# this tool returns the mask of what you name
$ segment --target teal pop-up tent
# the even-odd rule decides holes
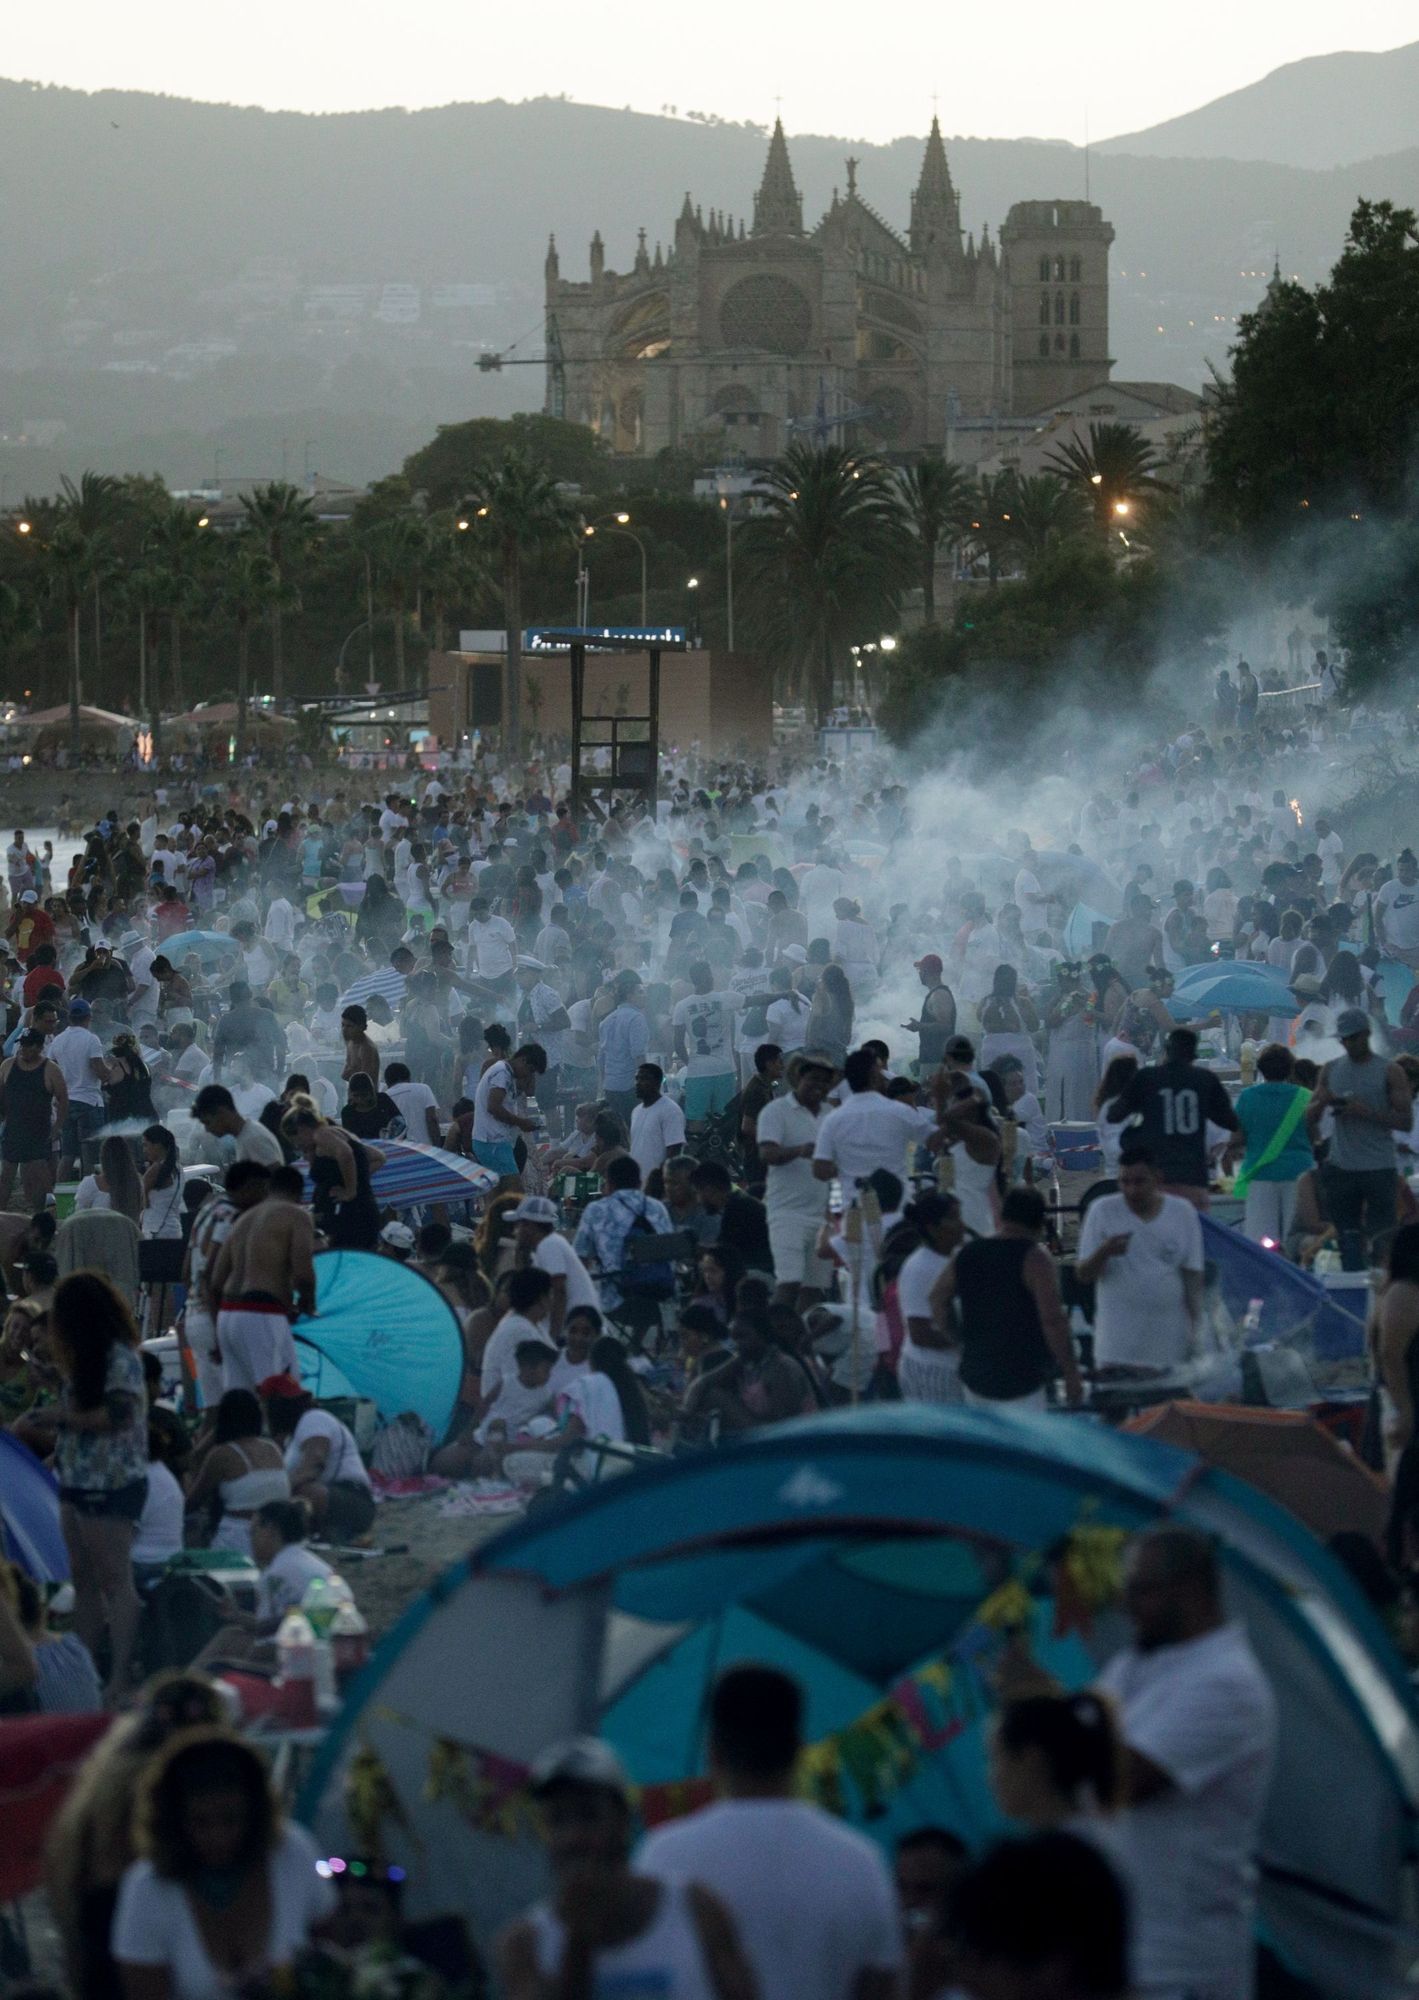
[[[1286,1959],[1328,1994],[1397,1995],[1398,1923],[1410,1889],[1419,1788],[1419,1741],[1407,1678],[1383,1631],[1342,1570],[1296,1521],[1254,1490],[1170,1447],[1069,1420],[911,1406],[877,1407],[779,1426],[722,1450],[609,1482],[507,1530],[459,1565],[405,1615],[355,1687],[309,1786],[304,1806],[331,1855],[371,1832],[346,1814],[345,1780],[360,1750],[366,1800],[374,1767],[400,1808],[382,1821],[389,1854],[407,1868],[413,1908],[463,1908],[484,1935],[541,1887],[541,1852],[516,1807],[518,1770],[552,1739],[580,1729],[603,1730],[643,1786],[660,1787],[703,1771],[703,1698],[717,1670],[736,1659],[769,1659],[797,1673],[806,1689],[813,1766],[835,1783],[844,1809],[884,1836],[930,1818],[977,1840],[996,1830],[983,1773],[982,1736],[989,1714],[990,1605],[1023,1595],[1046,1664],[1077,1685],[1127,1637],[1117,1609],[1081,1616],[1046,1552],[1102,1545],[1167,1517],[1220,1538],[1230,1611],[1244,1620],[1281,1705],[1280,1751],[1262,1851],[1264,1925]],[[874,1738],[894,1758],[902,1714],[917,1716],[904,1757],[881,1783]],[[888,1697],[896,1738],[864,1726]]]

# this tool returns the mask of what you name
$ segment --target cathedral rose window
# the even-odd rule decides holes
[[[812,332],[812,315],[808,299],[794,284],[776,274],[762,273],[740,279],[727,292],[720,308],[720,333],[725,347],[765,350],[785,355],[797,355],[807,347]]]

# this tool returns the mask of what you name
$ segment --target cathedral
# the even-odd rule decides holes
[[[668,254],[648,252],[644,230],[630,271],[608,270],[600,232],[592,237],[588,280],[563,279],[554,239],[545,266],[547,410],[596,430],[618,454],[645,455],[682,447],[710,459],[774,457],[795,442],[852,439],[885,451],[953,450],[953,429],[1038,413],[1108,379],[1108,249],[1115,233],[1097,206],[1079,200],[1036,200],[1013,205],[997,237],[965,235],[939,123],[934,119],[904,234],[870,208],[857,187],[857,161],[846,162],[846,192],[809,231],[781,123],[776,121],[750,225],[684,200]]]

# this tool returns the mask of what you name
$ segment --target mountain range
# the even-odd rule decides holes
[[[666,243],[686,190],[705,207],[749,213],[768,136],[758,126],[621,111],[548,99],[319,116],[264,111],[128,92],[86,93],[0,80],[0,381],[0,506],[88,466],[159,471],[174,484],[314,471],[363,481],[392,469],[440,423],[540,405],[542,382],[536,366],[480,372],[479,353],[541,354],[541,260],[555,231],[566,277],[582,275],[592,232],[601,229],[610,267],[629,265],[639,227]],[[1063,142],[949,138],[948,151],[967,227],[998,226],[1013,200],[1090,194],[1114,223],[1112,345],[1120,375],[1198,385],[1225,356],[1235,316],[1257,302],[1278,253],[1283,271],[1313,283],[1333,264],[1360,195],[1419,204],[1419,148],[1402,100],[1419,101],[1419,45],[1375,57],[1335,56],[1292,66],[1184,118],[1085,153]],[[810,223],[826,208],[853,152],[864,199],[903,229],[924,143],[919,135],[879,146],[798,134],[789,147]],[[1248,139],[1286,157],[1241,157]],[[1348,95],[1364,64],[1360,104]]]

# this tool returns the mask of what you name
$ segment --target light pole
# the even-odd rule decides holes
[[[643,629],[648,625],[648,577],[647,554],[644,542],[639,535],[631,531],[628,525],[631,519],[629,513],[623,511],[584,526],[582,533],[584,537],[589,538],[595,535],[599,527],[604,528],[607,533],[622,535],[636,544],[640,558],[640,622]]]
[[[686,588],[689,605],[689,623],[691,630],[691,643],[698,648],[700,641],[700,634],[697,593],[700,581],[697,576],[691,576],[687,581]]]
[[[726,481],[720,480],[720,505],[725,517],[726,547],[726,604],[727,650],[732,653],[734,649],[734,594],[733,571],[733,540],[732,533],[733,521],[732,498]]]

